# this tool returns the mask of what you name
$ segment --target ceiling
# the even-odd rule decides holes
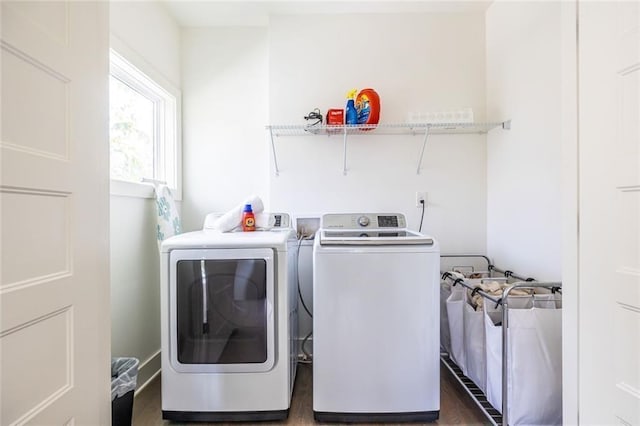
[[[247,1],[243,0],[161,0],[181,27],[243,26],[264,26],[268,25],[270,15],[283,14],[337,14],[362,13],[480,13],[485,11],[491,1],[477,0],[468,1],[446,0],[437,1],[431,0],[351,0],[347,1],[335,0]]]

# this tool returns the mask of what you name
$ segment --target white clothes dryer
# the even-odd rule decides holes
[[[179,421],[256,421],[284,419],[288,415],[297,365],[297,243],[295,231],[291,228],[288,214],[273,215],[274,227],[269,231],[223,233],[206,229],[179,235],[164,241],[161,247],[161,284],[162,414],[164,419]]]
[[[325,422],[374,422],[433,421],[439,417],[440,398],[439,351],[439,250],[437,242],[429,236],[406,229],[406,220],[402,214],[325,214],[314,244],[313,391],[314,419]]]

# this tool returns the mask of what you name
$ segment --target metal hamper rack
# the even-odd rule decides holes
[[[460,285],[479,294],[494,303],[502,305],[502,408],[502,414],[491,405],[483,391],[470,379],[464,375],[462,371],[446,352],[441,353],[441,361],[458,381],[492,424],[497,426],[508,425],[508,411],[504,408],[508,406],[508,379],[509,375],[508,362],[508,328],[509,320],[508,297],[511,291],[516,288],[532,289],[537,288],[549,288],[553,293],[557,292],[561,294],[562,282],[538,282],[533,278],[524,278],[509,270],[502,270],[494,266],[486,255],[461,254],[459,255],[440,255],[445,258],[480,258],[486,261],[489,278],[493,277],[494,272],[502,275],[506,278],[516,279],[515,283],[504,289],[501,297],[497,298],[468,283],[463,279],[455,277],[448,272],[442,273],[442,279],[451,281],[453,286]]]

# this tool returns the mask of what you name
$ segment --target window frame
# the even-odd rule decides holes
[[[110,57],[109,62],[110,66],[109,75],[129,86],[154,102],[155,126],[154,132],[153,175],[152,180],[166,182],[176,200],[182,200],[182,187],[181,170],[182,154],[181,127],[181,92],[160,73],[139,55],[116,37],[111,36]],[[115,195],[148,198],[154,198],[154,184],[149,182],[136,182],[110,178],[110,195]],[[168,122],[163,118],[167,107],[175,109],[175,122]],[[173,134],[174,142],[170,141]]]

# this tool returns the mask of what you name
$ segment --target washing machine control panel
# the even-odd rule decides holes
[[[358,224],[363,227],[365,227],[370,224],[370,219],[366,216],[360,216],[358,219]]]
[[[355,213],[351,214],[323,214],[321,227],[325,229],[360,229],[365,228],[369,229],[380,228],[406,228],[406,220],[404,214],[394,213]]]

